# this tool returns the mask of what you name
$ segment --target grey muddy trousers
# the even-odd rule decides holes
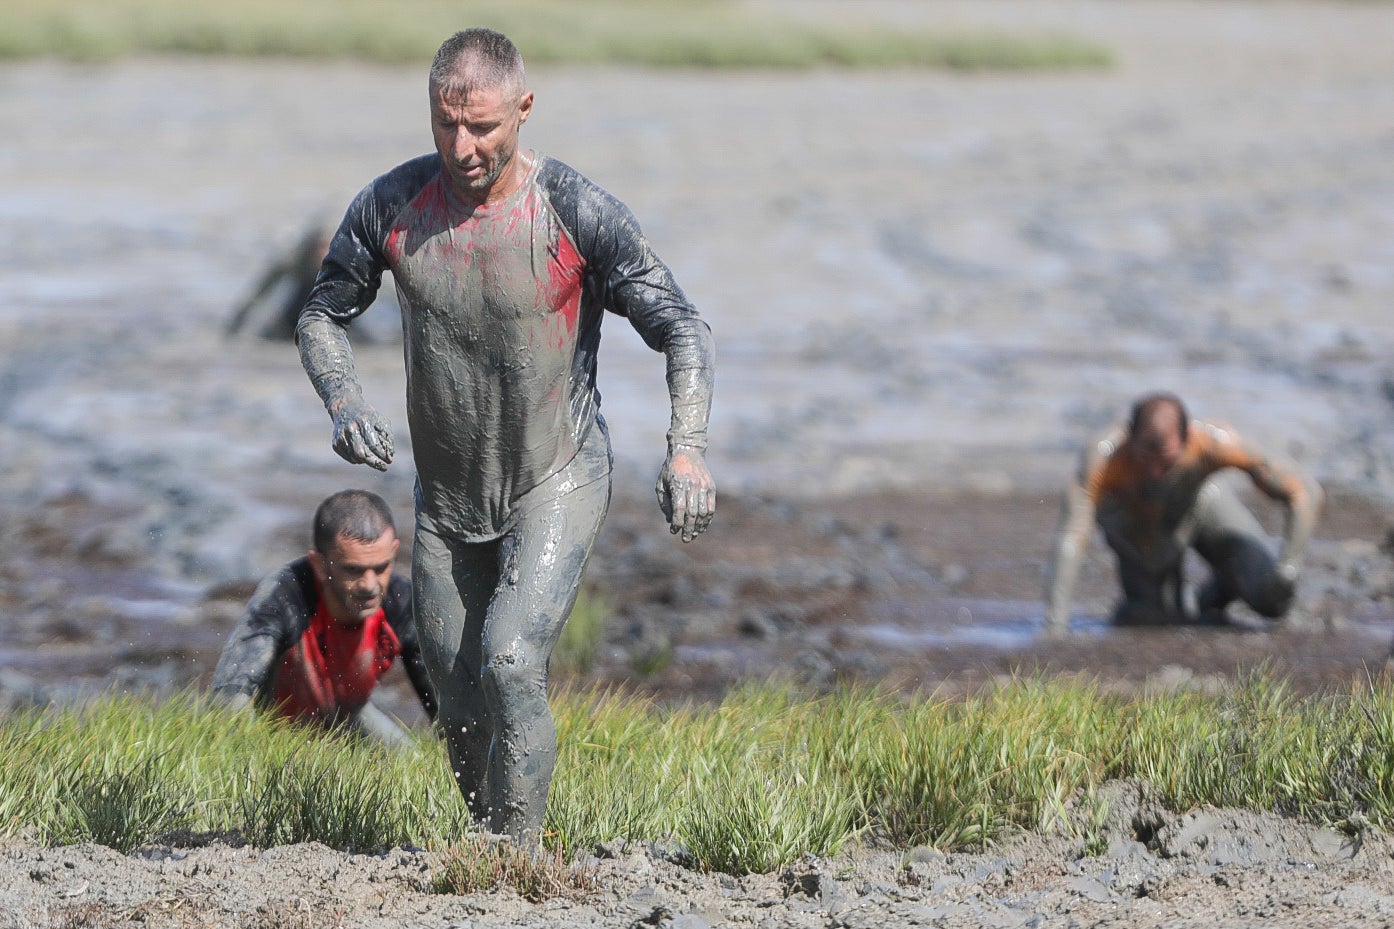
[[[576,599],[583,571],[608,507],[611,490],[607,459],[603,477],[593,478],[597,455],[609,456],[608,439],[598,421],[574,462],[523,499],[515,526],[499,539],[467,543],[439,532],[428,515],[418,509],[413,559],[414,607],[423,660],[438,692],[438,723],[446,740],[455,777],[476,822],[495,833],[539,837],[556,755],[556,730],[547,700],[548,661]]]

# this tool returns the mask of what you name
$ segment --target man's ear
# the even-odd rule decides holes
[[[308,553],[308,558],[317,579],[322,583],[328,581],[328,571],[329,565],[328,561],[322,553],[317,550],[312,548]]]
[[[520,126],[527,121],[532,109],[534,98],[534,93],[528,90],[519,101],[519,109],[520,117],[519,124]]]

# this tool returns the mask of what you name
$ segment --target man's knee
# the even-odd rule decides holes
[[[503,712],[509,712],[528,702],[546,698],[545,662],[529,649],[513,648],[489,655],[483,668],[483,680],[486,691],[495,702],[496,708]]]
[[[1272,571],[1245,599],[1248,605],[1258,614],[1268,619],[1279,619],[1286,615],[1291,608],[1295,599],[1295,583],[1276,571]]]
[[[450,741],[465,743],[488,739],[492,731],[488,724],[484,695],[476,689],[464,689],[446,684],[437,688],[438,708],[434,726],[439,734]]]
[[[1170,567],[1161,571],[1144,569],[1139,566],[1125,563],[1120,558],[1118,575],[1123,594],[1123,601],[1120,605],[1120,612],[1131,611],[1140,614],[1175,614],[1183,611],[1182,596],[1182,577],[1179,567]]]
[[[1284,574],[1279,568],[1277,561],[1264,539],[1257,536],[1233,533],[1201,553],[1209,562],[1219,585],[1232,597],[1236,596],[1257,614],[1270,619],[1280,618],[1288,612],[1295,598],[1295,578]]]

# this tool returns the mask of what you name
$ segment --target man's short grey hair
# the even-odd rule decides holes
[[[338,492],[325,499],[318,507],[314,517],[313,530],[313,543],[316,551],[326,555],[342,536],[363,543],[372,543],[389,531],[396,533],[389,505],[378,495],[367,491],[352,489]]]
[[[468,96],[477,89],[502,87],[513,97],[521,97],[525,87],[525,70],[521,54],[513,42],[501,33],[488,28],[476,27],[458,31],[443,42],[435,56],[430,71],[430,85],[448,94]]]

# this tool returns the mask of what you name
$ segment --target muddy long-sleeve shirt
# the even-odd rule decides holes
[[[1120,426],[1085,448],[1078,473],[1066,494],[1047,579],[1047,625],[1058,626],[1065,624],[1080,563],[1095,522],[1107,529],[1113,544],[1126,547],[1129,560],[1159,573],[1179,563],[1185,549],[1187,519],[1206,480],[1222,469],[1235,468],[1245,472],[1261,492],[1286,506],[1283,545],[1278,560],[1294,569],[1300,561],[1318,518],[1323,493],[1315,482],[1290,467],[1281,466],[1228,427],[1200,420],[1190,421],[1182,458],[1159,481],[1148,481],[1125,443],[1127,430]]]
[[[501,202],[470,206],[456,198],[435,154],[414,159],[377,178],[355,197],[335,237],[297,328],[301,357],[325,403],[345,392],[358,393],[344,325],[371,304],[386,269],[392,271],[403,316],[408,410],[420,504],[442,530],[469,542],[495,538],[510,529],[519,498],[571,463],[597,418],[596,359],[605,309],[626,317],[650,347],[665,354],[672,412],[668,443],[704,449],[714,374],[711,332],[650,246],[630,211],[621,202],[558,160],[536,155],[520,188]]]
[[[211,689],[216,694],[227,697],[244,695],[266,705],[273,701],[282,657],[302,639],[319,606],[319,591],[308,556],[290,562],[261,582],[228,638],[215,671]],[[434,718],[437,703],[421,654],[412,613],[412,590],[410,581],[400,576],[391,577],[383,598],[383,618],[396,637],[403,667],[428,716]]]

